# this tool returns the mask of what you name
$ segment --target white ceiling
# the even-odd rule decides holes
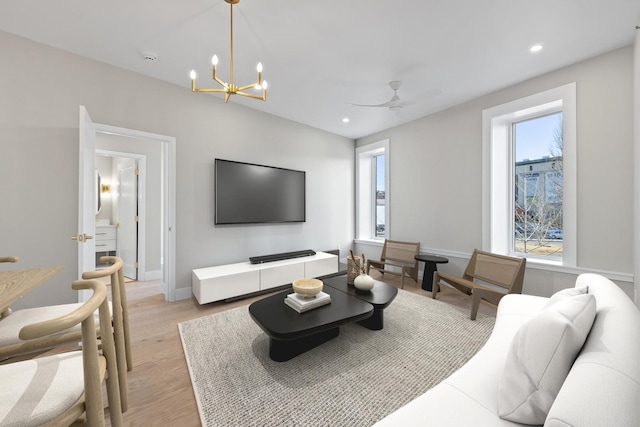
[[[234,75],[236,84],[247,84],[255,81],[255,66],[259,60],[264,64],[263,78],[270,84],[266,103],[234,95],[230,101],[354,139],[392,127],[576,62],[633,43],[636,24],[640,24],[640,0],[460,0],[456,1],[412,0],[401,2],[389,0],[242,0],[234,9]],[[190,90],[189,70],[198,71],[198,87],[216,87],[210,76],[210,58],[215,52],[220,59],[219,76],[227,82],[229,78],[229,5],[223,0],[127,0],[87,1],[0,0],[0,30],[14,34],[175,84]],[[355,107],[347,103],[378,104],[389,100],[393,94],[387,83],[392,80],[404,82],[398,93],[401,99],[411,104],[399,111],[377,108]],[[141,57],[146,50],[157,54],[158,59],[150,63]],[[544,50],[535,54],[529,53],[529,46],[541,43]],[[341,122],[344,117],[350,117],[350,123]],[[198,96],[222,96],[206,94],[192,94]]]

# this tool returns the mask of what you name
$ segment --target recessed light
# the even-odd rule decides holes
[[[346,117],[342,119],[342,122],[345,123],[349,123],[350,121],[351,120],[347,117]]]
[[[543,47],[541,44],[537,44],[530,47],[530,52],[534,53],[537,52],[541,51]]]

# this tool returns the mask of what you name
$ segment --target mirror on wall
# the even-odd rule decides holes
[[[96,192],[95,202],[96,200],[95,213],[97,216],[101,210],[102,206],[101,199],[101,177],[99,172],[96,168],[95,172]]]

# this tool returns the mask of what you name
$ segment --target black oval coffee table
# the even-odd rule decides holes
[[[249,306],[249,312],[252,318],[269,338],[269,355],[272,360],[281,362],[289,360],[338,336],[340,326],[354,322],[372,330],[381,330],[384,324],[383,310],[391,304],[398,292],[397,288],[382,282],[375,281],[373,290],[364,292],[358,291],[354,286],[346,285],[347,277],[345,273],[337,273],[319,278],[324,282],[323,291],[331,296],[331,303],[302,313],[297,312],[285,304],[284,300],[293,290],[284,291],[255,302]]]
[[[325,285],[337,289],[363,301],[365,301],[372,305],[374,309],[372,316],[357,323],[371,330],[382,330],[384,325],[383,310],[390,305],[397,295],[398,289],[393,286],[380,281],[374,280],[374,287],[369,291],[361,291],[357,289],[352,285],[348,285],[346,281],[346,276],[342,275],[336,277],[322,278]]]
[[[374,310],[373,305],[326,285],[323,290],[331,296],[331,303],[300,314],[285,304],[284,300],[293,290],[284,291],[255,302],[249,306],[249,312],[252,318],[269,337],[269,355],[272,360],[282,362],[289,360],[338,336],[340,326],[365,319],[371,316]]]

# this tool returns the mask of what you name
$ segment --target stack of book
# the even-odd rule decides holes
[[[288,294],[284,300],[285,304],[297,311],[297,312],[302,313],[310,310],[330,303],[331,301],[330,295],[324,292],[320,292],[320,293],[313,297],[302,297],[295,293]]]

